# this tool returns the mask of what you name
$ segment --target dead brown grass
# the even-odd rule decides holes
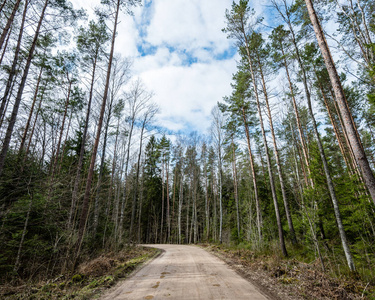
[[[17,282],[0,285],[0,299],[34,299],[38,300],[45,299],[87,299],[111,287],[119,280],[127,276],[140,265],[156,255],[159,251],[155,249],[143,247],[131,247],[116,253],[110,253],[104,254],[89,261],[84,262],[79,265],[75,274],[61,274],[55,278],[45,278],[44,280],[36,282]]]
[[[254,252],[245,249],[235,250],[223,246],[207,245],[202,245],[205,249],[225,260],[230,266],[243,276],[251,281],[262,290],[267,290],[275,299],[292,300],[308,299],[311,300],[332,300],[330,299],[341,300],[375,299],[375,286],[370,283],[365,283],[354,276],[351,278],[346,277],[336,278],[332,277],[329,273],[325,273],[321,271],[318,261],[309,264],[292,259],[281,259],[277,257],[263,255],[258,257]]]
[[[105,275],[115,264],[115,260],[114,258],[103,255],[89,262],[81,264],[78,269],[78,272],[87,276],[94,276],[96,277]]]

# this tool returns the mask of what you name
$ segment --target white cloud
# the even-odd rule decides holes
[[[159,47],[154,54],[147,55],[142,57],[138,56],[134,67],[136,72],[139,73],[149,70],[153,70],[159,68],[163,66],[174,66],[172,65],[178,66],[183,64],[184,57],[175,53],[171,53],[168,48],[164,47]]]
[[[230,7],[231,1],[224,0],[218,1],[207,1],[193,0],[189,1],[175,0],[159,0],[153,2],[150,9],[151,17],[146,33],[145,41],[151,44],[158,46],[167,44],[173,47],[190,51],[195,51],[204,48],[212,48],[215,54],[224,51],[231,44],[220,30],[225,26],[224,19],[225,9]]]
[[[226,95],[230,94],[231,90],[230,85],[232,75],[235,71],[236,64],[233,58],[218,60],[215,57],[231,50],[231,43],[221,31],[225,24],[225,9],[230,9],[232,0],[192,0],[188,1],[176,0],[145,0],[142,7],[133,8],[134,17],[125,14],[121,15],[116,44],[116,52],[120,52],[124,56],[130,56],[134,59],[133,74],[143,80],[148,89],[155,93],[154,101],[158,103],[161,108],[161,113],[158,117],[159,125],[168,129],[178,131],[197,130],[203,133],[210,125],[210,114],[212,107]],[[100,1],[73,0],[76,7],[83,6],[89,10],[98,5]]]
[[[210,111],[217,101],[221,101],[222,97],[230,93],[230,83],[232,74],[235,70],[235,63],[231,60],[226,60],[208,64],[203,64],[199,63],[188,66],[163,66],[150,70],[145,71],[139,75],[144,81],[147,86],[155,92],[155,99],[161,107],[161,113],[159,117],[160,124],[164,119],[170,122],[161,124],[171,130],[192,130],[205,131],[209,126],[209,119]]]
[[[122,56],[129,56],[133,57],[138,55],[137,45],[139,42],[139,38],[138,33],[135,22],[131,16],[123,14],[120,15],[120,22],[118,26],[115,48],[116,52],[122,53]],[[137,10],[140,8],[136,8]]]
[[[230,94],[230,85],[232,74],[235,70],[235,59],[223,60],[216,60],[215,56],[229,50],[231,43],[221,31],[225,24],[224,19],[225,9],[231,7],[231,1],[227,0],[215,1],[205,1],[193,0],[189,1],[173,0],[158,0],[146,3],[144,12],[136,17],[136,21],[142,30],[143,56],[136,58],[134,65],[137,73],[144,81],[149,88],[155,92],[155,101],[162,107],[158,122],[163,126],[172,130],[192,130],[205,131],[210,125],[210,112],[213,106],[224,96]],[[154,53],[148,54],[147,50],[150,46],[157,49]]]

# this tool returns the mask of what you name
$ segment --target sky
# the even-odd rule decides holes
[[[221,29],[225,27],[225,10],[230,9],[232,0],[144,0],[141,7],[133,8],[134,16],[121,14],[116,43],[116,52],[133,59],[133,76],[138,77],[143,81],[148,90],[154,93],[154,100],[160,107],[160,113],[157,117],[157,124],[169,132],[179,132],[188,133],[194,130],[204,134],[210,126],[210,113],[215,104],[232,91],[230,86],[232,74],[236,72],[236,65],[237,53],[232,41],[227,39]],[[100,4],[100,0],[71,0],[75,8],[85,8],[89,16],[93,16],[93,9]]]

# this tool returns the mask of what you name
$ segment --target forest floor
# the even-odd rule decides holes
[[[90,299],[113,286],[122,279],[126,278],[130,274],[152,258],[157,256],[161,251],[155,248],[143,247],[130,247],[116,253],[109,253],[83,263],[79,265],[75,274],[71,275],[65,274],[52,279],[36,282],[35,281],[23,282],[19,280],[15,283],[8,283],[0,286],[0,299],[33,299],[37,300],[68,299]]]
[[[233,248],[223,245],[201,244],[200,247],[224,261],[233,270],[251,283],[255,288],[268,298],[277,300],[324,299],[335,299],[339,300],[360,299],[375,300],[375,282],[363,282],[354,276],[343,275],[339,278],[332,277],[329,272],[323,273],[318,262],[306,263],[291,259],[282,259],[275,255],[256,254],[250,250]],[[162,251],[158,249],[146,247],[134,247],[125,249],[117,253],[109,253],[81,264],[74,275],[61,275],[53,279],[36,282],[21,282],[0,285],[0,299],[96,299],[102,295],[103,299],[113,299],[112,296],[125,288],[125,283],[130,282],[143,271],[142,265],[159,255]],[[157,269],[158,280],[150,287],[153,292],[161,292],[163,282],[171,272]],[[212,284],[210,289],[226,285],[226,284]],[[186,290],[197,290],[187,284]],[[182,282],[186,281],[186,277],[182,277]],[[198,269],[205,269],[199,265]],[[124,283],[122,280],[129,277]],[[169,264],[166,268],[172,268]],[[152,297],[146,299],[158,299]],[[202,259],[199,257],[193,260]]]
[[[263,255],[256,255],[252,251],[244,249],[235,249],[222,245],[218,245],[202,244],[201,247],[225,261],[229,265],[238,273],[251,282],[261,290],[266,290],[274,296],[270,299],[281,300],[300,300],[304,299],[313,300],[328,300],[335,299],[340,300],[363,299],[375,300],[375,282],[363,282],[354,276],[342,276],[339,278],[335,278],[327,273],[322,272],[318,262],[314,262],[309,264],[292,259],[281,259],[277,256]]]

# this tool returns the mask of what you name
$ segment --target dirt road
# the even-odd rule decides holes
[[[238,299],[257,300],[265,300],[269,299],[258,290],[254,286],[231,269],[222,261],[216,257],[200,248],[195,246],[179,245],[146,245],[148,246],[162,249],[165,251],[159,257],[152,261],[137,272],[130,278],[120,283],[105,294],[100,298],[101,300],[144,299],[227,299],[234,300]]]

